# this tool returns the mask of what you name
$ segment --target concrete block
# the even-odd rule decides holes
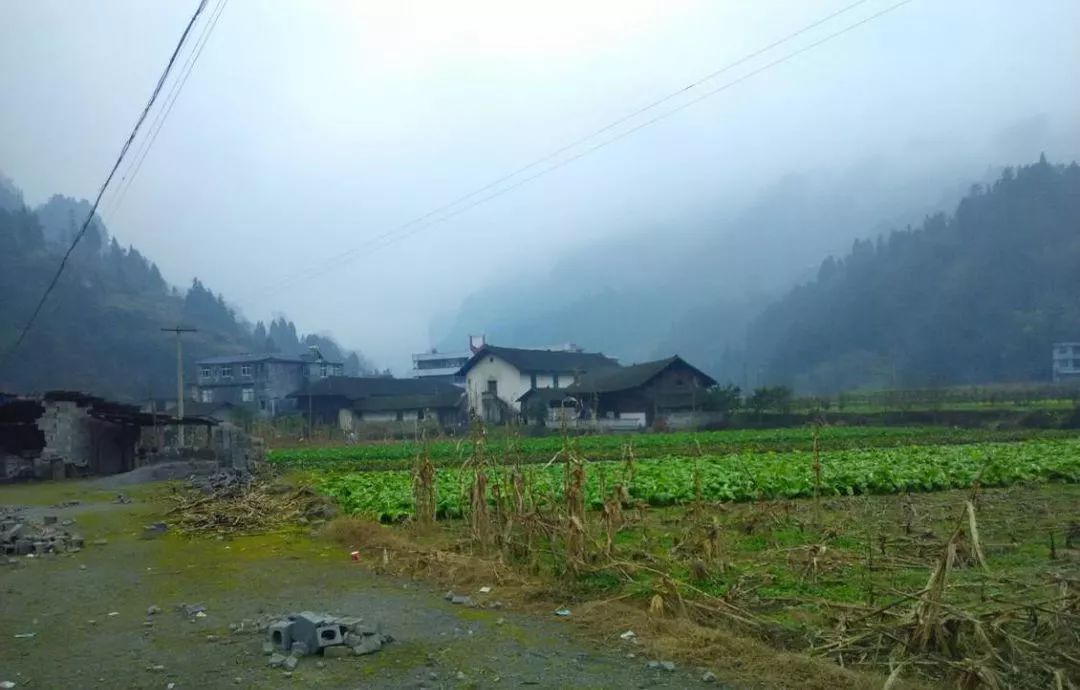
[[[305,642],[297,641],[292,643],[291,648],[291,655],[299,657],[306,656],[310,653],[308,645]]]
[[[342,658],[350,656],[354,653],[352,649],[343,645],[325,647],[323,650],[323,656],[326,658]]]
[[[309,611],[305,611],[287,617],[292,624],[292,641],[300,641],[306,643],[310,651],[324,646],[319,643],[318,633],[317,629],[326,625],[326,621],[329,617],[321,614],[317,614]]]
[[[268,629],[268,639],[275,649],[286,651],[290,651],[294,640],[294,622],[287,620],[283,620],[271,624]]]
[[[283,666],[287,657],[283,655],[274,653],[268,659],[268,665],[273,668],[279,668]]]
[[[319,647],[325,647],[344,644],[344,641],[341,627],[336,624],[317,626],[316,631],[317,643]]]
[[[289,656],[284,660],[282,667],[287,671],[292,671],[296,669],[298,665],[299,661],[297,656]]]

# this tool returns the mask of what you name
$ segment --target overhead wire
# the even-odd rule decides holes
[[[101,200],[131,147],[134,140],[161,92],[174,65],[194,25],[207,5],[207,0],[200,0],[198,6],[186,25],[169,59],[150,96],[123,145],[117,158],[101,186],[89,211],[79,230],[73,238],[51,279],[31,314],[10,346],[6,348],[0,360],[0,369],[4,368],[21,345],[40,314],[43,307],[55,288],[68,263],[69,258],[85,234],[94,218]]]
[[[470,199],[487,190],[491,189],[540,163],[548,161],[586,141],[670,100],[677,94],[671,94],[636,112],[598,130],[592,134],[560,149],[558,153],[548,155],[480,189],[404,224],[374,237],[364,243],[309,268],[286,277],[268,289],[270,293],[287,288],[347,263],[359,252],[370,249],[374,252],[414,235],[423,230],[450,219],[529,183],[621,140],[643,129],[716,95],[871,22],[908,4],[914,0],[901,0],[883,9],[715,88],[620,133],[541,170],[456,209],[450,210],[461,201]],[[863,3],[857,2],[771,44],[775,47],[836,16]],[[729,68],[724,68],[694,83],[695,85],[722,73]],[[742,58],[731,65],[744,64],[748,58]],[[755,51],[751,55],[758,56],[768,48]],[[684,93],[688,87],[676,93]],[[449,211],[442,215],[437,215],[442,211]]]
[[[116,192],[106,204],[108,208],[105,213],[110,216],[117,213],[157,138],[179,96],[196,65],[200,56],[229,0],[219,0],[218,4],[211,12],[209,18],[187,59],[173,82],[173,86],[158,110],[157,116],[151,124],[147,136],[143,138],[141,147],[136,151],[128,170],[121,178]]]

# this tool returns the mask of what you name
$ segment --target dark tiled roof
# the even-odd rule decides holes
[[[315,382],[309,386],[312,397],[341,397],[351,400],[358,400],[371,397],[423,395],[461,395],[462,389],[448,382],[428,379],[402,379],[387,377],[328,377]],[[303,397],[308,395],[308,387],[294,392],[288,397]]]
[[[311,356],[289,355],[278,353],[247,353],[243,354],[217,356],[198,360],[197,365],[220,365],[254,363],[271,361],[289,363],[306,363],[318,361]],[[322,360],[325,364],[341,364],[341,362]]]
[[[457,391],[427,395],[402,395],[374,396],[358,400],[353,405],[354,409],[361,411],[389,411],[427,409],[438,409],[455,408],[461,403],[464,393],[460,388],[454,387]]]
[[[607,368],[618,367],[618,362],[600,353],[575,352],[569,351],[521,349],[486,345],[473,355],[471,359],[460,369],[459,375],[463,375],[485,356],[495,356],[509,363],[522,372],[528,373],[533,372],[539,373],[584,372]]]
[[[230,410],[235,406],[228,402],[211,402],[185,401],[184,406],[184,411],[185,417],[189,416],[200,417],[209,417],[218,412],[226,412]],[[168,411],[162,414],[168,415]]]
[[[622,391],[642,386],[673,365],[680,364],[694,371],[705,381],[706,385],[715,385],[715,380],[686,362],[676,355],[665,359],[622,367],[615,369],[607,369],[586,374],[581,377],[579,382],[568,387],[567,392],[575,395],[613,392]]]

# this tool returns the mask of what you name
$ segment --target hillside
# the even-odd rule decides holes
[[[625,363],[680,353],[718,379],[742,382],[746,328],[753,318],[788,289],[813,276],[821,257],[848,247],[854,239],[913,221],[954,204],[964,189],[955,181],[969,177],[952,168],[939,169],[932,178],[918,167],[893,161],[873,159],[839,173],[811,172],[787,175],[733,211],[718,201],[700,212],[610,232],[608,237],[567,253],[546,276],[520,275],[511,283],[491,286],[466,300],[450,323],[433,325],[444,336],[435,344],[444,349],[460,349],[469,333],[486,333],[489,341],[523,347],[572,342],[616,356]]]
[[[1035,164],[1007,170],[990,186],[975,185],[950,215],[932,214],[917,228],[894,232],[875,241],[857,241],[845,258],[824,260],[815,279],[795,289],[764,311],[753,323],[749,336],[750,365],[762,381],[791,384],[805,392],[829,392],[847,388],[880,386],[903,387],[1007,381],[1048,381],[1052,342],[1080,339],[1080,166],[1049,165],[1044,158]]]
[[[317,344],[325,357],[346,361],[346,371],[356,374],[371,367],[356,353],[343,350],[329,337],[315,335],[299,336],[294,324],[280,317],[267,326],[260,322],[252,326],[227,305],[223,296],[208,289],[197,279],[183,292],[167,284],[155,265],[133,247],[123,248],[109,234],[100,218],[95,218],[35,325],[11,361],[0,370],[0,391],[27,391],[51,389],[76,389],[129,400],[175,395],[175,344],[172,336],[159,329],[181,324],[199,329],[199,333],[185,335],[185,362],[189,376],[197,359],[208,356],[255,351],[272,351],[295,354]],[[76,224],[83,222],[89,203],[56,195],[35,211],[24,206],[20,191],[0,176],[0,333],[0,350],[14,341],[53,273]]]

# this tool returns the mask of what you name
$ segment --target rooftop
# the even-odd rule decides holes
[[[606,369],[588,373],[582,376],[578,382],[568,387],[567,392],[573,394],[587,394],[617,392],[642,386],[672,366],[678,366],[691,369],[704,379],[708,385],[716,385],[715,380],[686,362],[680,356],[676,355],[665,359],[641,363],[613,369]]]
[[[226,355],[206,358],[197,361],[197,365],[213,365],[254,363],[271,361],[289,363],[302,363],[320,361],[309,355],[288,355],[280,353],[248,353],[244,354]],[[320,360],[328,364],[340,364],[342,363],[329,360]]]
[[[494,356],[504,360],[523,372],[527,373],[586,372],[601,369],[615,368],[619,366],[617,361],[600,353],[581,352],[562,350],[540,350],[512,348],[486,345],[477,351],[469,361],[461,368],[462,376],[485,356]]]

